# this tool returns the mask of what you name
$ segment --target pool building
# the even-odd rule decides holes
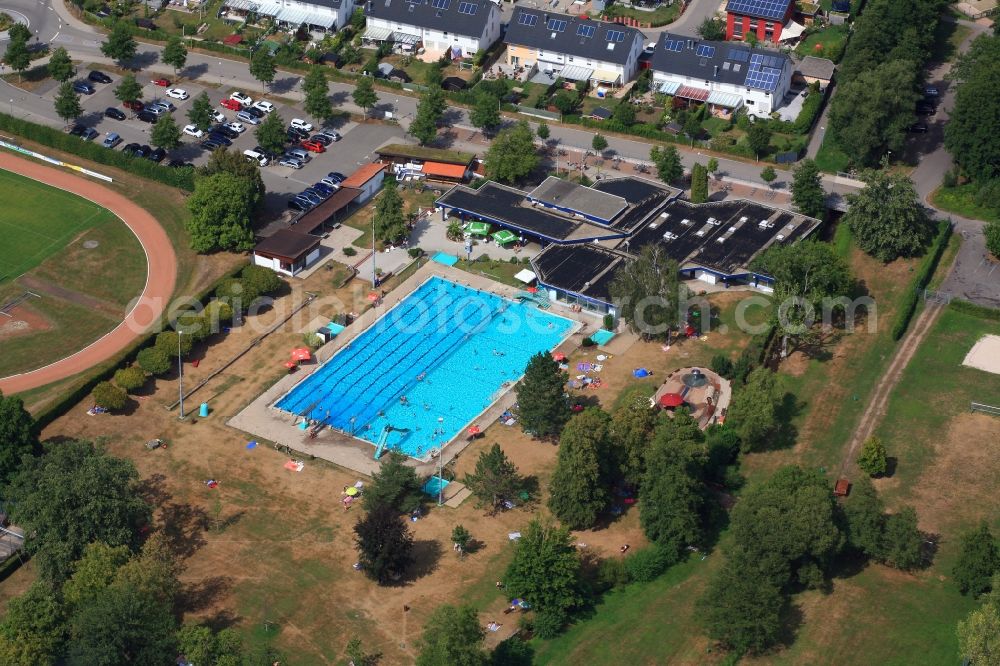
[[[539,286],[548,299],[602,313],[615,311],[608,288],[618,271],[637,256],[643,246],[653,243],[661,244],[668,256],[678,262],[682,278],[724,285],[749,285],[767,292],[773,289],[773,277],[752,268],[753,260],[774,243],[794,243],[812,234],[821,223],[817,219],[743,199],[693,204],[679,198],[680,190],[636,177],[608,178],[587,187],[550,176],[530,193],[490,182],[475,189],[458,184],[435,201],[443,219],[450,215],[466,220],[478,220],[513,232],[520,240],[539,242],[544,248],[530,261]]]

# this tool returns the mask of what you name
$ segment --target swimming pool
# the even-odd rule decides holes
[[[531,355],[554,348],[571,332],[575,322],[525,304],[434,277],[428,280],[275,403],[276,408],[320,422],[376,445],[384,435],[386,446],[416,458],[426,458],[431,450],[451,440],[521,376]]]

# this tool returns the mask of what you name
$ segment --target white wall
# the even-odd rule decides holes
[[[654,86],[666,82],[675,82],[687,86],[705,90],[736,94],[741,97],[748,114],[762,117],[766,117],[780,105],[791,84],[792,67],[790,63],[786,63],[775,92],[770,94],[760,90],[747,88],[743,86],[711,80],[700,79],[654,70]],[[710,76],[712,71],[707,72]]]
[[[488,3],[489,18],[481,35],[466,35],[419,27],[413,25],[403,24],[376,17],[368,17],[367,22],[368,27],[385,28],[390,30],[419,36],[427,50],[443,51],[458,45],[466,56],[473,56],[476,51],[488,49],[500,36],[501,25],[499,11],[492,3]]]
[[[384,169],[371,179],[361,188],[362,192],[358,196],[355,202],[359,204],[363,204],[369,200],[381,189],[384,179],[386,171]]]

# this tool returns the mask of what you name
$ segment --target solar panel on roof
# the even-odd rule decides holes
[[[547,23],[547,28],[554,32],[564,32],[567,25],[567,21],[563,20],[555,19],[550,19]]]
[[[623,31],[617,30],[607,30],[606,37],[607,41],[612,42],[621,42],[624,40],[625,34]]]
[[[588,24],[581,24],[578,28],[577,35],[587,38],[593,37],[596,29],[594,25]]]
[[[697,48],[696,52],[697,56],[702,57],[709,58],[714,57],[715,51],[715,47],[703,44],[700,44]]]
[[[729,50],[728,59],[739,62],[746,62],[749,57],[749,53],[746,49],[731,48]]]
[[[478,5],[472,2],[461,2],[458,9],[459,13],[470,15],[475,15],[478,10]]]
[[[790,0],[730,0],[727,6],[727,11],[733,13],[760,17],[777,20],[783,18],[786,11],[789,5]]]
[[[763,68],[752,68],[748,71],[745,82],[746,86],[767,91],[771,91],[775,90],[781,74],[781,70],[765,67]]]
[[[665,39],[664,46],[665,50],[669,51],[680,52],[683,48],[684,41],[682,40]]]
[[[537,25],[538,16],[533,14],[523,13],[519,17],[518,24],[529,26],[529,27]]]
[[[750,55],[750,65],[761,65],[764,57],[761,53],[754,53]]]
[[[450,0],[432,0],[432,6],[437,9],[447,10],[450,5]]]

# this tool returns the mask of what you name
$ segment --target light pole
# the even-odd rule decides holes
[[[182,332],[178,330],[177,332],[178,340],[178,361],[179,383],[179,420],[185,420],[184,408],[183,377],[183,370],[181,350],[181,340]]]
[[[13,116],[13,101],[15,101],[12,98],[8,101],[10,101],[10,115]]]

